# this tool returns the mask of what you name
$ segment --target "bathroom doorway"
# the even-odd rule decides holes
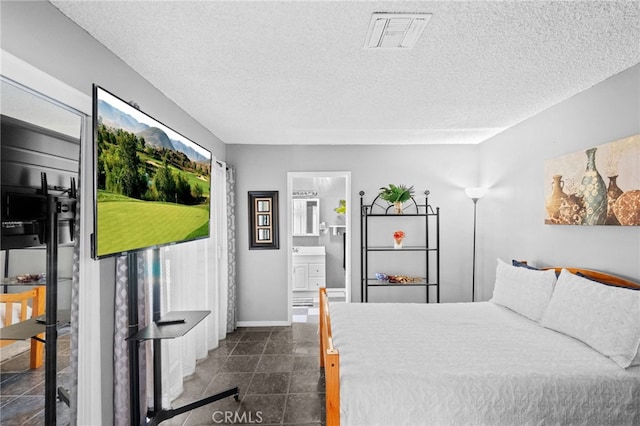
[[[287,176],[287,245],[289,310],[288,315],[291,322],[316,322],[317,318],[318,289],[325,286],[330,299],[350,301],[351,287],[351,199],[351,172],[323,172],[289,172]]]

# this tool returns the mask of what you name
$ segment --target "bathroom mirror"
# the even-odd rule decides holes
[[[292,236],[319,236],[319,199],[314,198],[312,199],[293,199],[293,229]]]

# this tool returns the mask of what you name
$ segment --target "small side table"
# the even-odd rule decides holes
[[[239,388],[235,387],[174,409],[162,410],[162,374],[161,351],[161,339],[172,339],[183,336],[209,315],[211,311],[171,311],[162,316],[159,320],[140,330],[126,340],[142,341],[153,340],[153,350],[154,406],[153,410],[148,412],[149,425],[156,425],[165,420],[222,399],[232,396],[239,401]]]

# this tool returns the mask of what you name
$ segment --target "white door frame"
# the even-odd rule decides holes
[[[105,367],[100,364],[110,362],[112,358],[103,356],[104,349],[99,345],[107,332],[100,317],[102,300],[100,300],[101,288],[99,269],[99,263],[91,259],[91,235],[93,231],[93,161],[92,98],[4,50],[0,50],[0,74],[22,85],[73,109],[84,115],[80,151],[80,174],[79,178],[81,195],[83,202],[80,226],[80,265],[79,276],[81,284],[78,295],[79,301],[78,326],[78,357],[77,424],[102,424],[103,412],[110,410],[103,395],[108,384],[103,382],[102,372]]]
[[[293,307],[293,258],[292,260],[293,239],[291,227],[293,217],[292,213],[293,207],[292,203],[293,181],[296,178],[312,178],[316,177],[345,178],[345,193],[346,206],[345,223],[347,236],[345,240],[345,283],[346,301],[351,302],[351,216],[352,212],[351,193],[351,171],[316,171],[314,172],[287,172],[287,191],[286,195],[287,215],[286,243],[285,250],[287,250],[288,303],[288,322],[292,323]]]

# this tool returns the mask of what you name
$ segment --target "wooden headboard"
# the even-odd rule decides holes
[[[616,286],[640,290],[640,284],[623,278],[606,273],[587,269],[564,267],[550,267],[541,269],[549,270],[554,269],[558,275],[563,268],[574,274],[581,274],[588,278],[611,285]]]

